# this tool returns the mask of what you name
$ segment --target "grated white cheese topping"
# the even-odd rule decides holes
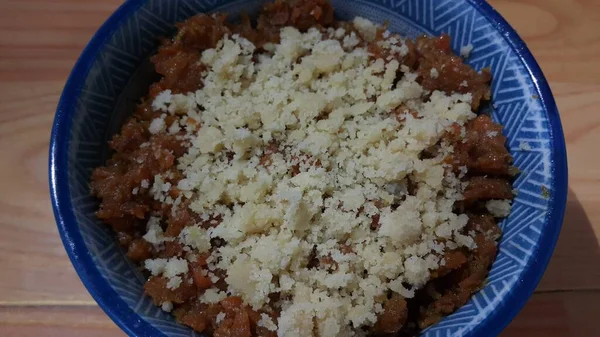
[[[189,249],[200,252],[211,251],[208,268],[226,270],[229,294],[238,295],[256,311],[267,305],[271,293],[281,293],[281,313],[276,325],[266,314],[259,323],[283,336],[306,336],[317,330],[319,336],[351,336],[360,331],[360,327],[373,325],[382,311],[382,297],[389,289],[409,298],[429,280],[431,271],[441,267],[445,248],[476,247],[471,237],[459,234],[468,221],[467,216],[453,213],[452,205],[462,197],[460,180],[446,169],[443,160],[453,149],[442,141],[440,154],[436,158],[420,159],[421,152],[439,142],[446,128],[455,122],[461,126],[474,117],[470,95],[425,92],[416,81],[417,75],[396,60],[371,60],[355,34],[339,30],[324,36],[315,28],[303,33],[294,28],[286,27],[281,30],[279,44],[267,46],[271,53],[259,55],[257,63],[252,60],[255,48],[251,42],[237,35],[223,38],[214,49],[204,50],[201,61],[208,67],[202,78],[205,87],[193,93],[174,95],[169,91],[162,92],[153,103],[153,109],[168,113],[182,113],[187,116],[178,127],[186,132],[191,145],[187,153],[177,161],[184,178],[174,187],[161,176],[155,176],[150,192],[157,201],[174,203],[189,199],[190,209],[206,219],[219,216],[222,220],[216,227],[205,230],[196,226],[186,228],[178,239]],[[175,258],[147,260],[145,266],[152,274],[168,277],[170,287],[177,287],[187,270],[187,261]],[[364,40],[374,39],[377,27],[366,19],[356,18],[353,23]],[[337,267],[333,270],[306,267],[313,248],[319,258],[330,257]],[[198,299],[204,303],[216,303],[229,295],[215,289],[207,289]],[[384,44],[397,47],[400,55],[409,51],[396,36],[387,34]],[[401,106],[418,113],[417,117],[406,113],[399,118],[389,112]],[[155,226],[149,228],[148,239],[160,243],[162,234]],[[210,238],[225,239],[227,246],[210,247]],[[167,193],[175,187],[182,193],[179,201],[173,200]],[[152,131],[169,132],[159,121],[150,126]],[[416,187],[415,194],[408,195],[408,178]],[[379,217],[378,230],[370,229],[374,218]],[[405,74],[395,85],[394,80],[399,69]],[[197,132],[193,123],[203,125]]]
[[[163,303],[162,302],[161,309],[166,312],[171,312],[173,309],[173,303],[168,301]]]
[[[460,53],[463,58],[468,58],[473,50],[474,48],[472,44],[469,44],[462,47],[461,48]]]
[[[261,318],[257,323],[257,325],[261,327],[265,327],[267,329],[271,331],[275,331],[277,330],[277,326],[273,321],[267,314],[263,313],[261,314]]]
[[[221,313],[217,314],[216,319],[216,323],[218,324],[226,318],[226,314],[223,312],[219,312]],[[259,324],[260,326],[260,322],[259,320]]]
[[[519,145],[519,149],[525,151],[530,151],[532,150],[531,146],[528,142],[524,141],[520,141]]]
[[[500,218],[507,217],[510,213],[512,207],[511,204],[511,200],[489,200],[486,204],[486,209],[495,217]]]

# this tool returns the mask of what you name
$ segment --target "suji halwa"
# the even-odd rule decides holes
[[[217,337],[413,335],[461,307],[481,287],[495,258],[501,233],[496,220],[508,215],[513,194],[510,177],[514,172],[501,127],[485,114],[476,114],[483,102],[490,101],[490,70],[475,71],[450,49],[450,36],[406,39],[359,16],[350,22],[335,21],[331,5],[326,0],[278,1],[265,5],[255,24],[246,16],[237,24],[227,22],[224,14],[199,14],[179,24],[175,37],[164,40],[151,60],[161,77],[108,145],[115,151],[105,165],[94,170],[90,189],[101,201],[97,216],[112,228],[129,258],[139,264],[148,277],[144,289],[156,304],[193,330]]]

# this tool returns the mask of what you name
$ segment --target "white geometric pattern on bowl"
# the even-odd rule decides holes
[[[414,37],[421,33],[435,34],[448,33],[453,37],[453,48],[458,51],[461,46],[472,44],[475,48],[468,61],[477,69],[491,65],[493,76],[493,118],[504,125],[509,147],[517,166],[522,172],[513,185],[518,191],[511,216],[500,224],[504,232],[498,256],[491,270],[487,286],[456,312],[424,332],[423,336],[457,336],[466,334],[473,329],[503,302],[507,293],[520,281],[523,271],[536,261],[534,257],[540,235],[547,225],[554,185],[553,136],[546,112],[541,101],[537,98],[538,92],[521,59],[504,37],[470,2],[453,0],[355,1],[333,0],[333,4],[340,19],[350,19],[358,14],[379,23],[389,19],[390,30]],[[68,187],[75,216],[83,241],[100,273],[123,301],[145,321],[167,336],[189,336],[200,335],[176,323],[172,318],[153,305],[149,297],[143,294],[143,277],[116,244],[113,234],[94,215],[99,203],[89,194],[89,180],[92,169],[102,164],[106,157],[106,141],[114,130],[120,117],[113,114],[120,97],[142,60],[148,57],[157,45],[157,37],[171,34],[174,23],[200,12],[223,10],[235,16],[243,10],[253,14],[263,1],[153,0],[145,2],[138,1],[135,6],[139,6],[131,16],[118,19],[122,23],[110,34],[97,59],[90,66],[87,78],[76,101],[68,145]],[[524,151],[520,149],[521,142],[527,142],[532,150]],[[542,196],[542,188],[548,189],[551,198]]]

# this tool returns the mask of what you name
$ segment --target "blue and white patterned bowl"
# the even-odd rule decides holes
[[[350,19],[357,15],[379,22],[390,20],[390,30],[414,37],[422,33],[433,34],[449,33],[452,37],[454,50],[471,43],[475,47],[469,61],[476,69],[491,65],[493,77],[494,118],[505,126],[504,132],[516,165],[523,171],[514,184],[519,191],[510,217],[501,224],[504,233],[497,258],[490,273],[488,285],[458,311],[426,330],[423,336],[495,336],[504,328],[522,307],[540,280],[554,248],[562,223],[567,192],[567,166],[564,139],[557,109],[549,87],[539,67],[523,42],[505,20],[483,0],[332,0],[339,19]],[[63,92],[55,117],[50,150],[50,183],[53,208],[63,242],[74,266],[87,289],[108,315],[130,336],[199,336],[191,330],[174,322],[172,318],[153,305],[143,293],[143,277],[121,251],[107,226],[99,222],[94,215],[99,202],[90,196],[88,183],[92,169],[102,164],[108,155],[106,142],[117,130],[151,81],[147,58],[156,48],[159,36],[170,35],[174,23],[200,12],[226,11],[234,18],[242,12],[257,13],[261,0],[129,0],[111,16],[92,39],[75,66]],[[520,146],[525,141],[529,146]]]

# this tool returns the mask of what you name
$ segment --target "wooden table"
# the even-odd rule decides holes
[[[94,32],[123,0],[0,0],[0,155],[0,179],[2,187],[0,194],[0,336],[124,336],[122,332],[97,306],[80,282],[60,242],[49,202],[47,176],[48,141],[55,108],[64,83],[74,62]],[[540,63],[552,87],[561,113],[569,155],[570,184],[565,222],[557,247],[549,267],[536,292],[523,310],[502,335],[511,336],[600,336],[600,292],[600,159],[594,156],[600,147],[600,25],[600,3],[596,0],[492,0],[492,4],[501,12],[523,37]]]

